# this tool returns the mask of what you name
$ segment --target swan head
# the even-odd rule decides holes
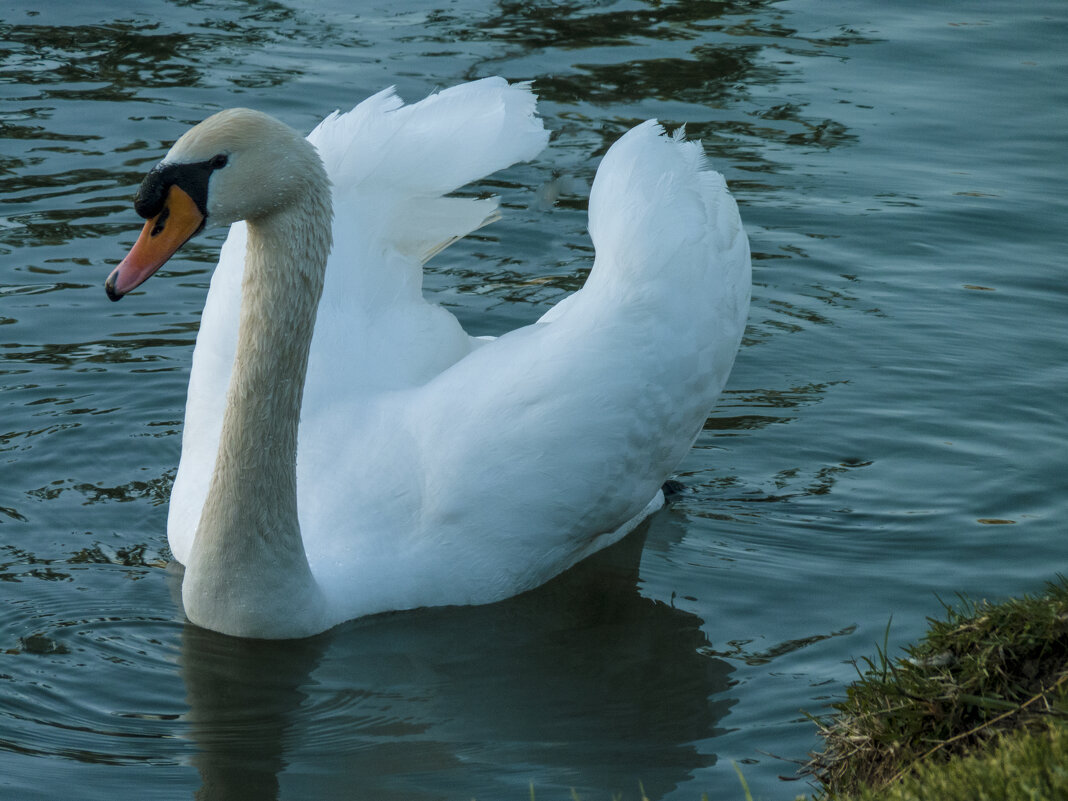
[[[143,180],[133,204],[138,214],[147,220],[135,245],[107,279],[105,286],[109,299],[116,301],[149,278],[185,243],[204,228],[229,225],[239,220],[258,221],[303,201],[312,187],[326,185],[325,173],[315,148],[298,132],[267,114],[239,107],[217,113],[187,131]]]

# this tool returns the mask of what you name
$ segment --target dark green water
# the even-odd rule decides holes
[[[732,761],[741,763],[757,798],[791,798],[806,788],[778,776],[818,743],[800,709],[819,713],[855,674],[849,658],[871,655],[892,616],[891,649],[913,638],[958,590],[989,598],[1035,590],[1067,565],[1068,387],[1068,136],[1068,18],[1062,2],[491,2],[468,0],[370,4],[347,2],[64,2],[0,4],[0,799],[166,799],[523,799],[532,781],[539,799],[636,797],[740,799]],[[179,453],[186,375],[219,235],[196,242],[138,297],[110,305],[101,284],[141,227],[130,200],[142,175],[186,127],[223,106],[256,106],[302,129],[392,83],[406,99],[491,73],[535,81],[553,143],[536,163],[518,166],[475,187],[502,195],[506,218],[431,264],[426,290],[479,335],[526,324],[580,283],[591,261],[583,207],[598,156],[629,126],[653,116],[698,135],[739,198],[754,250],[755,285],[750,327],[727,392],[679,476],[692,490],[616,552],[538,593],[493,607],[418,612],[352,623],[302,644],[245,644],[184,625],[166,566],[165,503]]]

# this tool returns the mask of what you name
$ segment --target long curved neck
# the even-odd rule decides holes
[[[322,614],[323,601],[306,559],[297,513],[296,462],[299,420],[308,359],[331,241],[330,189],[323,176],[322,185],[305,200],[248,223],[248,240],[237,350],[228,393],[215,469],[198,526],[183,588],[187,616],[196,623],[227,633],[246,636],[280,637],[315,629],[314,619]]]

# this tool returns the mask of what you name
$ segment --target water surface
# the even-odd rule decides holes
[[[848,660],[873,653],[891,619],[890,648],[914,639],[957,591],[990,598],[1037,590],[1068,562],[1065,521],[1066,335],[1066,20],[1059,2],[777,2],[496,2],[465,0],[394,3],[108,0],[5,7],[0,15],[0,515],[0,796],[35,800],[75,791],[78,798],[495,799],[537,797],[638,798],[639,781],[651,799],[741,798],[731,761],[741,763],[757,798],[791,798],[805,787],[780,781],[818,740],[800,710],[820,712],[855,674]],[[197,324],[221,235],[199,238],[138,296],[110,305],[101,284],[141,228],[130,203],[139,179],[187,126],[228,105],[256,106],[302,129],[388,85],[414,100],[437,88],[491,74],[535,82],[553,142],[541,156],[472,187],[502,196],[505,218],[432,262],[425,289],[476,334],[497,334],[528,322],[581,283],[592,260],[583,211],[598,157],[629,126],[653,116],[699,137],[738,197],[754,250],[754,301],[748,332],[728,389],[678,476],[690,490],[619,548],[537,593],[487,608],[429,610],[354,622],[300,644],[243,643],[184,623],[167,563],[164,508],[179,455],[185,386]]]

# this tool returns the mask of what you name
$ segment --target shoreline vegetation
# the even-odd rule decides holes
[[[825,742],[823,753],[813,754],[801,772],[819,782],[815,799],[849,801],[909,801],[922,798],[983,800],[1068,799],[1068,579],[1060,575],[1042,594],[993,603],[962,598],[956,607],[946,606],[945,620],[930,619],[929,631],[919,643],[905,648],[905,656],[891,660],[883,646],[874,658],[857,665],[859,676],[830,717],[812,718]]]

